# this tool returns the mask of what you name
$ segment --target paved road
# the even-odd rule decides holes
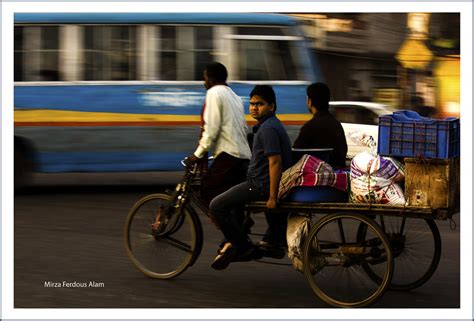
[[[14,242],[14,304],[16,308],[181,308],[189,307],[210,308],[321,308],[328,307],[313,294],[303,275],[287,265],[266,264],[257,262],[235,263],[224,271],[214,271],[210,267],[220,236],[212,225],[202,216],[205,238],[203,251],[196,264],[175,280],[161,281],[147,278],[134,268],[125,255],[122,238],[122,226],[128,210],[139,197],[165,189],[158,182],[173,183],[178,176],[169,175],[165,177],[149,175],[121,177],[94,175],[85,177],[57,175],[37,178],[35,186],[25,193],[15,197]],[[443,250],[440,264],[433,278],[423,286],[410,292],[388,292],[374,307],[459,307],[460,263],[459,215],[455,215],[458,229],[452,231],[447,221],[438,221],[443,243]],[[264,223],[260,215],[257,220],[257,232],[263,232]],[[62,287],[44,286],[49,280],[51,284],[61,283]],[[90,283],[96,286],[76,287],[81,283]],[[64,287],[63,282],[69,283],[71,287]],[[289,264],[288,260],[276,261]]]

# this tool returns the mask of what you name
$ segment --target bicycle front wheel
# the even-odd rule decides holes
[[[338,307],[363,307],[374,303],[383,295],[390,283],[393,271],[393,260],[391,247],[385,235],[378,225],[372,219],[356,214],[334,214],[326,216],[319,220],[311,230],[305,243],[304,258],[304,273],[311,287],[317,296],[330,305]],[[363,270],[363,264],[377,265],[381,272],[382,282],[378,283],[372,281]],[[365,238],[359,238],[358,229],[361,224],[365,227]]]
[[[170,195],[164,194],[153,194],[143,198],[137,202],[129,212],[124,227],[125,245],[128,256],[136,267],[147,276],[159,279],[170,279],[184,272],[198,257],[202,248],[203,237],[201,224],[197,216],[192,209],[184,208],[178,212],[169,212],[166,220],[158,231],[152,229],[152,224],[156,222],[157,215],[162,215],[163,211],[169,207]]]

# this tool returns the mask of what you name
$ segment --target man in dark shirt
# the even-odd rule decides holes
[[[307,149],[314,148],[331,148],[334,150],[330,153],[328,163],[334,168],[345,167],[346,154],[348,150],[344,131],[341,124],[329,111],[330,91],[327,85],[323,83],[314,83],[307,87],[307,104],[309,112],[313,115],[312,119],[305,123],[301,129],[299,135],[293,144],[293,148],[303,148]]]
[[[253,129],[255,135],[253,142],[252,155],[247,174],[247,181],[235,186],[214,198],[210,204],[210,213],[228,241],[222,248],[212,264],[213,268],[219,270],[225,269],[230,262],[251,257],[254,249],[240,219],[245,203],[256,201],[266,201],[266,207],[270,210],[276,208],[279,184],[282,172],[291,165],[291,142],[282,124],[275,115],[276,107],[276,98],[272,87],[265,85],[256,85],[250,95],[250,114],[259,122]]]

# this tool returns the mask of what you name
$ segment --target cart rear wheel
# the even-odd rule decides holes
[[[441,254],[441,239],[439,231],[434,221],[427,219],[389,216],[380,216],[377,220],[387,236],[392,247],[394,258],[394,274],[389,289],[394,290],[409,290],[414,289],[422,285],[429,280],[436,270],[440,260]],[[379,272],[366,263],[363,267],[366,273],[376,282],[380,283],[382,279]],[[362,225],[359,229],[360,234],[363,229]]]
[[[173,213],[165,220],[165,214],[160,214],[162,221],[159,228],[153,231],[152,224],[156,222],[157,213],[163,213],[169,202],[170,196],[166,194],[152,194],[138,201],[130,211],[124,226],[125,245],[128,256],[136,267],[147,276],[160,279],[170,279],[179,275],[192,265],[201,252],[203,240],[202,229],[199,219],[192,209],[185,207],[181,212]]]
[[[311,287],[317,296],[330,305],[338,307],[363,307],[374,303],[382,296],[390,283],[393,271],[393,260],[391,247],[383,231],[372,219],[356,214],[334,214],[326,216],[319,220],[311,230],[305,243],[304,258],[304,273]],[[377,283],[370,279],[364,271],[362,266],[366,264],[379,267],[382,277],[382,282]],[[359,226],[365,226],[365,238],[359,238],[358,234]]]

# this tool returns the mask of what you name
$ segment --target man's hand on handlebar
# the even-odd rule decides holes
[[[199,161],[201,159],[197,157],[193,154],[188,155],[183,161],[184,165],[189,169],[193,167],[193,165]]]

